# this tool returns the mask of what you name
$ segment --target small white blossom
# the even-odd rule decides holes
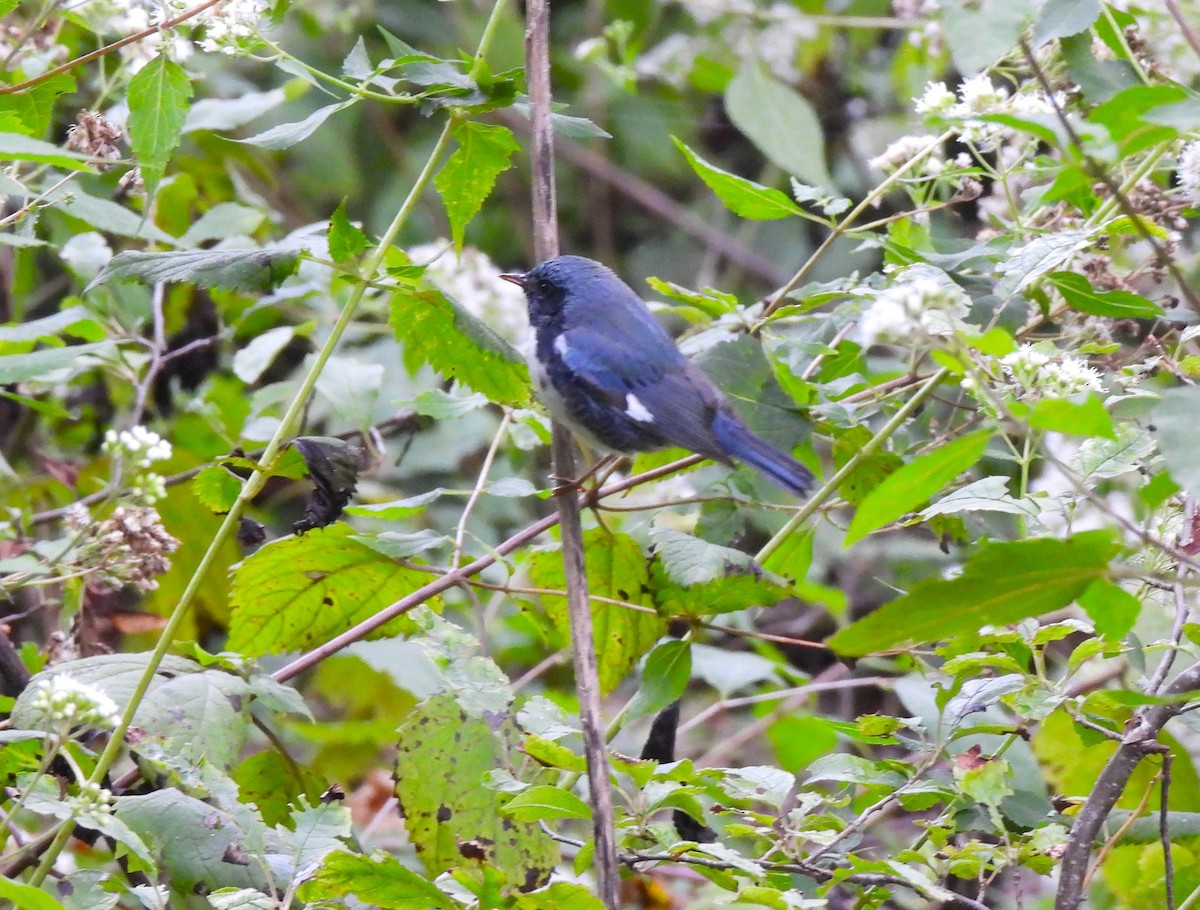
[[[958,115],[1003,113],[1006,107],[1009,93],[1005,88],[996,88],[986,74],[979,74],[965,80],[959,87],[959,97],[962,105],[958,110]]]
[[[141,505],[152,505],[166,497],[167,493],[165,478],[161,475],[153,472],[149,472],[135,477],[130,484],[130,496],[133,501]]]
[[[1100,373],[1080,358],[1065,354],[1053,356],[1033,345],[1026,344],[995,362],[995,368],[990,371],[991,389],[998,396],[1026,402],[1033,402],[1048,399],[1061,399],[1088,392],[1104,393],[1105,389]],[[963,387],[972,393],[990,411],[994,412],[994,402],[979,387],[979,378],[967,376],[962,383]]]
[[[79,682],[67,673],[59,673],[47,678],[40,679],[35,683],[31,696],[31,709],[47,725],[65,732],[79,727],[95,729],[113,729],[120,720],[120,712],[115,702],[106,694],[96,687]]]
[[[930,135],[908,135],[900,138],[891,143],[882,153],[869,161],[870,166],[887,174],[894,172],[914,159],[937,141],[937,137]],[[914,175],[935,176],[944,169],[944,163],[935,150],[927,154],[918,169],[908,172]]]
[[[920,98],[914,99],[916,112],[921,115],[936,114],[941,114],[946,112],[956,104],[956,96],[947,87],[944,82],[928,82]]]
[[[1191,202],[1200,204],[1200,141],[1187,143],[1180,155],[1178,166],[1178,178],[1181,189]]]
[[[874,294],[874,298],[858,322],[864,345],[869,346],[879,340],[910,341],[916,338],[932,338],[952,336],[960,327],[969,310],[969,301],[965,293],[945,274],[930,266],[916,265],[898,272],[892,286]]]
[[[104,450],[111,453],[120,452],[125,455],[138,467],[144,469],[149,467],[152,463],[169,459],[172,454],[172,445],[156,433],[142,426],[135,426],[129,430],[117,431],[110,429],[105,433]]]
[[[84,781],[80,783],[78,792],[74,795],[67,798],[66,802],[72,807],[72,817],[87,826],[89,822],[94,826],[102,822],[105,817],[111,815],[114,810],[114,799],[112,793],[98,784]]]
[[[97,232],[85,232],[72,236],[63,246],[60,252],[60,257],[77,277],[84,281],[90,281],[95,278],[114,255],[112,250],[104,236]]]
[[[257,36],[263,19],[270,8],[266,0],[228,0],[202,14],[198,21],[204,26],[205,37],[196,44],[199,48],[207,52],[219,52],[229,56],[244,52]]]

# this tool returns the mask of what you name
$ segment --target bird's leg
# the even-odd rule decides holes
[[[577,478],[552,477],[556,484],[552,491],[552,495],[561,495],[568,492],[577,491],[586,494],[588,505],[593,505],[601,485],[616,467],[620,459],[619,455],[607,455],[598,459],[587,445],[576,437],[576,441],[585,461],[591,463],[591,467],[583,474]],[[600,475],[600,479],[589,485],[588,480]]]

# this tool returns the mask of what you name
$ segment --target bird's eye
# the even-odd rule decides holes
[[[551,293],[553,289],[552,285],[545,277],[538,277],[535,282],[537,291],[543,295],[547,295]]]

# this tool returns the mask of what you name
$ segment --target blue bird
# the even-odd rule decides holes
[[[628,453],[679,446],[728,465],[739,459],[798,497],[811,491],[813,476],[805,466],[773,447],[749,429],[709,378],[686,359],[637,294],[612,271],[594,260],[577,256],[562,256],[544,261],[528,272],[500,276],[524,289],[535,340],[531,366],[546,410],[586,441],[605,450]]]

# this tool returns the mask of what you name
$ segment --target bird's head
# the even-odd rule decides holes
[[[613,287],[620,288],[624,287],[619,278],[609,269],[598,262],[584,257],[565,255],[544,261],[527,272],[501,274],[501,278],[522,288],[526,295],[532,317],[536,320],[539,316],[554,314],[561,310],[570,297],[587,294],[591,291],[599,291],[602,296],[611,296]]]

